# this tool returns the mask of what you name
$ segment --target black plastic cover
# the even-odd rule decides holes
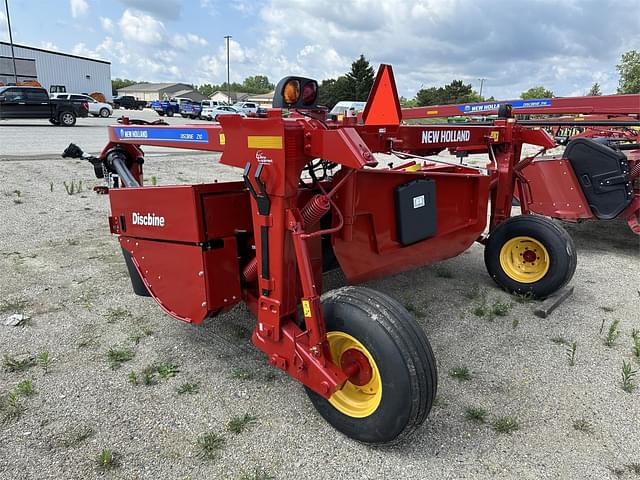
[[[619,215],[630,203],[633,197],[632,187],[629,177],[629,166],[624,153],[591,139],[579,138],[571,141],[565,150],[564,157],[568,159],[574,171],[590,207],[595,216],[600,219],[612,219]]]
[[[125,261],[131,280],[133,289],[135,294],[140,296],[144,296],[148,297],[151,296],[138,271],[133,262],[131,254],[126,250],[122,248],[123,255],[125,259]]]
[[[437,228],[435,186],[435,181],[431,179],[418,179],[395,188],[395,204],[398,241],[405,246],[435,235]]]

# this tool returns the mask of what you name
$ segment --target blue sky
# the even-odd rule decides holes
[[[615,67],[623,52],[640,46],[640,1],[634,0],[603,1],[579,0],[550,1],[466,0],[230,0],[10,0],[14,42],[105,59],[112,62],[112,76],[151,81],[177,81],[191,83],[220,83],[226,79],[226,53],[223,36],[231,34],[231,78],[237,82],[249,75],[266,75],[274,82],[287,74],[301,74],[319,79],[335,77],[348,71],[353,60],[363,53],[375,67],[382,62],[393,64],[400,94],[411,98],[420,87],[444,85],[454,79],[462,79],[479,89],[479,78],[485,78],[483,94],[505,99],[516,97],[531,86],[543,85],[559,96],[583,95],[595,81],[600,83],[604,93],[614,93],[619,79]],[[4,11],[0,15],[0,40],[8,40]]]

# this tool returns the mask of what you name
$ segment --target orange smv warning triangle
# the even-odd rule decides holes
[[[376,78],[366,104],[363,114],[364,124],[374,126],[386,126],[399,125],[401,118],[401,109],[391,65],[381,64]]]

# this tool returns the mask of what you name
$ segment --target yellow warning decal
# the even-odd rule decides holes
[[[283,136],[247,136],[247,144],[248,148],[257,149],[283,149]]]
[[[431,110],[426,112],[427,115],[434,115],[438,114],[438,110]]]
[[[499,138],[499,131],[491,131],[490,136],[491,138],[494,142],[498,142]]]
[[[225,145],[225,135],[224,133],[220,133],[219,136],[219,141],[220,145]]]
[[[308,300],[304,299],[302,301],[303,313],[304,317],[309,318],[312,316],[311,311],[310,303]]]

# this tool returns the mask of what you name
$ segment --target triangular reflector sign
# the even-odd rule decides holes
[[[383,126],[399,125],[401,118],[401,109],[391,65],[382,64],[379,69],[378,73],[367,101],[363,114],[364,125]]]

